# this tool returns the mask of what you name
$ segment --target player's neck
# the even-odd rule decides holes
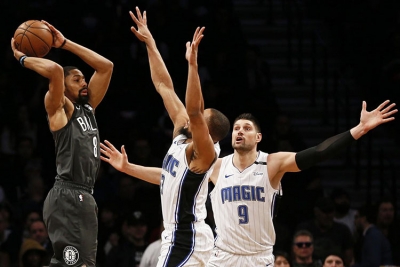
[[[257,157],[258,153],[256,149],[254,149],[250,151],[240,151],[236,150],[234,151],[233,162],[234,166],[240,170],[241,171],[242,171],[254,163]]]

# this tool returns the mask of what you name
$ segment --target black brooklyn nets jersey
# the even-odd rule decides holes
[[[57,172],[57,180],[67,181],[91,187],[93,187],[98,174],[100,163],[99,133],[98,130],[92,107],[89,104],[81,105],[74,103],[75,108],[72,116],[66,125],[61,129],[52,133],[55,141],[56,160]]]

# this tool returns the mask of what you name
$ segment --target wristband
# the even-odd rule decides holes
[[[19,62],[20,63],[22,67],[26,67],[24,65],[24,61],[27,57],[28,56],[24,55],[20,57]]]
[[[60,44],[62,45],[58,47],[61,48],[66,44],[67,40],[66,38],[65,38],[62,44]]]

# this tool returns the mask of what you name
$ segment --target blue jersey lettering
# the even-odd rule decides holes
[[[225,201],[232,202],[243,200],[244,201],[252,201],[265,202],[265,197],[264,195],[265,191],[264,187],[259,186],[241,185],[242,186],[238,185],[237,186],[222,188],[221,191],[221,196],[222,202],[224,205]]]
[[[175,167],[178,167],[179,165],[179,161],[171,155],[169,155],[167,154],[164,159],[163,161],[162,168],[169,173],[174,177],[176,177],[176,174]]]

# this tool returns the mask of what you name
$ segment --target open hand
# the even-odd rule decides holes
[[[105,140],[105,144],[101,143],[100,144],[100,150],[102,155],[104,155],[105,156],[100,156],[101,160],[107,162],[112,165],[115,169],[122,172],[125,167],[129,164],[127,155],[124,146],[121,147],[121,152],[116,149],[109,141]]]
[[[137,18],[132,11],[128,11],[132,19],[136,24],[137,25],[137,29],[133,27],[132,25],[131,30],[139,40],[145,42],[148,40],[152,39],[152,36],[147,26],[147,18],[146,11],[143,12],[143,17],[138,7],[136,7]]]
[[[362,102],[362,109],[360,119],[360,124],[362,124],[366,132],[367,132],[373,129],[379,125],[385,123],[389,122],[395,119],[392,115],[396,113],[399,110],[393,108],[397,104],[393,103],[389,105],[390,101],[391,100],[387,100],[382,103],[375,109],[369,112],[366,109],[367,105],[365,101]]]
[[[189,64],[197,64],[197,61],[198,47],[200,43],[200,42],[204,36],[203,33],[205,29],[205,27],[199,28],[201,27],[197,27],[193,37],[193,39],[191,43],[189,42],[186,43],[186,52],[185,57]]]

